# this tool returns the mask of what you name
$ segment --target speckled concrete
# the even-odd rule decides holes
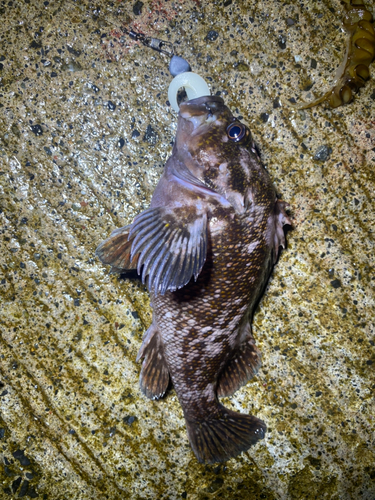
[[[344,52],[345,36],[340,27],[341,6],[338,0],[290,2],[248,0],[243,2],[149,1],[133,10],[133,2],[0,1],[0,166],[1,206],[0,467],[0,498],[91,499],[375,499],[374,414],[374,247],[375,87],[372,79],[352,104],[332,111],[323,106],[304,111],[292,110],[289,99],[311,99],[327,89]],[[167,102],[168,72],[166,59],[124,38],[118,28],[131,26],[176,43],[176,52],[187,58],[215,93],[221,92],[229,106],[250,125],[265,162],[283,199],[290,203],[295,229],[288,234],[288,248],[282,254],[254,320],[254,335],[263,353],[263,368],[254,380],[224,402],[227,406],[257,415],[269,425],[266,439],[224,466],[205,466],[198,464],[188,444],[182,412],[173,389],[163,401],[148,401],[139,392],[136,355],[151,318],[148,294],[138,281],[120,280],[102,267],[93,254],[96,247],[114,228],[126,224],[147,205],[171,149],[177,119]],[[310,91],[302,90],[315,81]]]

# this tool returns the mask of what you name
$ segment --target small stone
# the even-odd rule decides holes
[[[269,114],[265,113],[262,113],[260,116],[260,118],[263,123],[267,123],[267,122],[269,118]]]
[[[341,286],[341,281],[338,279],[334,279],[336,280],[331,281],[331,285],[336,289],[341,287],[342,285]]]
[[[120,138],[118,142],[118,146],[121,150],[125,144],[125,140],[122,138]]]
[[[286,22],[288,26],[291,26],[295,24],[295,21],[293,19],[289,18],[287,18]]]
[[[24,450],[17,450],[13,453],[13,457],[19,461],[21,465],[27,466],[25,465],[30,465],[31,462],[30,461],[24,454]]]
[[[18,496],[18,498],[21,498],[27,495],[29,485],[29,481],[25,480],[23,482],[20,490]]]
[[[22,479],[22,477],[18,477],[17,479],[13,481],[12,485],[12,489],[13,493],[15,493],[19,487],[21,483]]]
[[[133,416],[127,416],[123,418],[123,422],[129,425],[132,425],[132,422],[133,424],[136,419],[137,421],[137,417]]]
[[[286,38],[282,35],[279,36],[278,44],[281,49],[285,49],[286,47]]]
[[[137,0],[137,1],[133,6],[133,13],[138,16],[139,15],[141,15],[143,6],[144,5],[142,1]]]
[[[39,42],[38,44],[35,40],[30,44],[30,48],[34,49],[38,49],[42,48],[42,46]]]
[[[135,138],[140,136],[140,132],[138,130],[134,129],[132,133],[132,138]]]
[[[315,396],[318,397],[322,395],[322,392],[320,391],[316,391]]]
[[[318,147],[314,156],[315,161],[316,160],[323,161],[323,162],[327,160],[332,152],[332,148],[331,147],[327,145],[323,145],[323,146]]]
[[[111,101],[108,101],[107,106],[108,104],[108,108],[112,111],[114,111],[116,109],[116,105]]]
[[[145,133],[143,139],[145,141],[152,145],[155,145],[157,142],[158,137],[156,132],[151,125],[148,125]]]
[[[206,38],[206,40],[210,41],[214,41],[218,38],[219,34],[218,32],[214,30],[210,30],[207,35]]]
[[[41,126],[38,124],[31,126],[31,131],[37,136],[41,136],[43,134],[43,130]]]

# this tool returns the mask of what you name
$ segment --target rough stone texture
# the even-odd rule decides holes
[[[304,111],[293,110],[288,99],[311,99],[327,89],[344,52],[345,36],[341,30],[341,4],[336,0],[318,2],[238,1],[146,1],[136,17],[132,2],[14,1],[0,1],[0,109],[1,263],[0,410],[0,498],[87,499],[214,499],[374,499],[375,491],[374,423],[374,229],[375,91],[372,79],[350,105],[333,110],[323,106]],[[294,226],[254,320],[254,335],[263,353],[263,368],[254,380],[224,402],[229,407],[257,415],[269,424],[266,439],[244,454],[222,466],[200,466],[188,445],[182,413],[173,391],[162,401],[147,401],[138,390],[139,365],[134,362],[141,338],[151,319],[148,295],[139,281],[121,280],[107,273],[94,256],[95,247],[114,228],[129,223],[136,214],[147,207],[174,138],[177,117],[167,102],[168,75],[167,59],[131,41],[118,29],[131,23],[133,28],[175,43],[176,49],[209,84],[213,93],[221,92],[229,106],[249,123],[266,164],[283,199],[290,203]],[[330,154],[319,160],[322,145]]]

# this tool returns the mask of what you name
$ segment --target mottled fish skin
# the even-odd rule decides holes
[[[153,307],[153,322],[145,335],[137,360],[143,359],[140,381],[141,388],[146,396],[155,399],[163,396],[171,379],[184,413],[190,444],[199,461],[206,463],[223,462],[245,450],[265,436],[266,425],[258,418],[229,410],[219,403],[218,396],[231,395],[259,370],[261,357],[251,333],[251,322],[253,310],[265,287],[280,247],[285,245],[283,225],[290,224],[283,202],[277,201],[275,189],[267,172],[262,165],[248,128],[235,118],[219,96],[206,96],[183,103],[180,107],[178,127],[173,151],[153,196],[150,209],[137,216],[131,225],[117,230],[98,247],[97,253],[101,260],[117,271],[136,267],[149,288]]]

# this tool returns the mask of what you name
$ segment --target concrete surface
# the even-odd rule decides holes
[[[332,110],[322,106],[304,111],[293,110],[288,99],[310,99],[328,89],[345,48],[340,1],[176,1],[112,2],[18,0],[0,2],[0,145],[1,227],[0,446],[0,498],[80,499],[375,499],[374,414],[374,242],[375,80],[369,81],[352,104]],[[269,424],[266,439],[244,454],[219,467],[198,464],[188,444],[182,413],[173,391],[162,401],[145,400],[138,386],[139,365],[134,363],[142,335],[152,319],[148,295],[141,283],[112,276],[94,257],[95,248],[114,228],[130,223],[135,215],[146,208],[170,151],[176,127],[176,115],[167,103],[168,74],[167,59],[129,40],[119,30],[124,25],[175,43],[176,50],[249,125],[282,198],[289,202],[295,227],[288,235],[288,249],[283,252],[254,320],[254,335],[263,354],[263,368],[254,380],[224,402],[230,407],[257,415]]]

